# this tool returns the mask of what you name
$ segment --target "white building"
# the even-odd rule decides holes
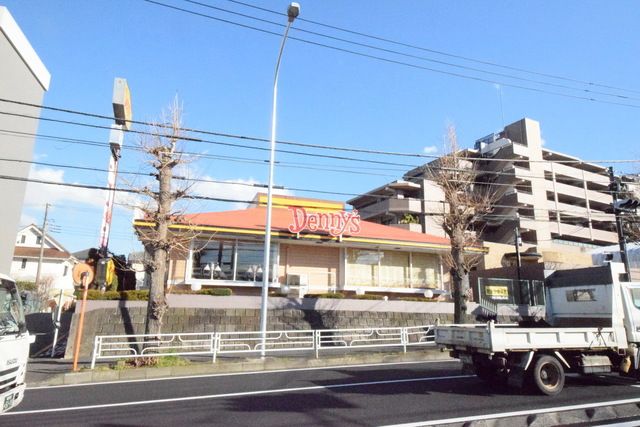
[[[42,229],[32,224],[19,231],[17,235],[13,259],[10,270],[10,274],[16,281],[35,281],[39,259],[42,235]],[[55,288],[73,288],[72,272],[73,266],[79,261],[70,254],[63,246],[49,235],[45,236],[41,276],[42,280],[50,281]]]
[[[41,109],[12,103],[2,103],[2,111],[8,114],[0,114],[0,128],[4,130],[1,140],[0,149],[0,158],[20,160],[20,162],[0,161],[0,169],[3,175],[16,177],[17,180],[0,179],[0,191],[3,201],[0,213],[0,272],[6,274],[10,267],[14,247],[10,243],[19,224],[27,183],[22,179],[28,177],[34,148],[35,138],[27,135],[36,135],[39,121],[19,115],[39,116]],[[48,90],[51,76],[24,34],[9,12],[7,8],[0,5],[0,98],[20,101],[37,105],[41,105],[44,94]]]

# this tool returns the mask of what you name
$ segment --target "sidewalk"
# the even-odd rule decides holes
[[[259,357],[221,357],[214,363],[209,359],[201,358],[186,366],[130,368],[118,370],[108,369],[109,363],[98,363],[95,369],[90,370],[90,360],[81,360],[79,364],[80,372],[72,372],[72,360],[65,359],[34,358],[29,360],[26,377],[27,387],[77,384],[93,382],[147,379],[240,372],[310,368],[366,364],[407,362],[433,360],[452,360],[447,353],[434,348],[427,349],[412,349],[405,352],[366,352],[347,354],[324,355],[320,358],[305,356]]]

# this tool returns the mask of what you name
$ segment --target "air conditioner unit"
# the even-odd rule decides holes
[[[308,283],[308,275],[304,274],[287,274],[286,282],[289,287],[289,296],[300,298],[304,297],[304,295],[308,293],[309,286]]]

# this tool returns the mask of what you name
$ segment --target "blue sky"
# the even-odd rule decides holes
[[[278,139],[313,144],[415,153],[441,153],[447,124],[455,125],[461,146],[472,146],[475,140],[525,116],[540,121],[546,147],[590,160],[631,160],[640,158],[636,127],[640,113],[639,7],[633,1],[348,1],[301,1],[301,18],[422,47],[420,51],[297,20],[289,36],[413,64],[414,68],[289,39],[283,60],[279,92]],[[134,119],[156,120],[177,94],[184,105],[183,123],[187,127],[232,134],[269,138],[273,70],[281,37],[174,10],[140,0],[85,1],[75,0],[3,0],[52,75],[51,87],[44,99],[45,105],[110,115],[113,78],[126,77],[131,88]],[[399,163],[395,166],[279,153],[275,176],[276,184],[291,188],[358,194],[401,177],[403,172],[421,163],[420,159],[313,150],[299,147],[280,147],[286,149]],[[59,230],[55,237],[71,251],[97,246],[104,196],[101,192],[30,184],[22,223],[41,222],[45,202],[52,203],[51,217]],[[189,164],[189,176],[234,182],[267,182],[266,152],[199,143],[185,143],[187,151],[255,160],[250,163],[225,159],[200,159]],[[41,162],[107,168],[109,149],[38,138],[34,157]],[[131,231],[132,210],[120,205],[115,212],[110,247],[116,253],[127,253],[140,247]],[[32,169],[32,176],[61,182],[106,185],[106,173],[38,166]],[[107,142],[108,131],[41,121],[39,134]],[[157,0],[163,3],[282,34],[283,28],[179,0]],[[200,195],[247,200],[255,191],[247,187],[199,183],[193,190]],[[224,0],[200,0],[209,5],[285,24],[287,18]],[[427,61],[416,56],[583,90],[576,90],[498,76]],[[425,49],[577,80],[559,80],[442,55]],[[125,149],[120,166],[121,171],[148,171],[138,153]],[[407,57],[295,31],[296,27],[404,53]],[[199,202],[190,202],[189,211],[239,209],[239,204]],[[106,121],[43,111],[42,116],[105,125]],[[285,12],[288,2],[245,0],[260,7]],[[290,190],[289,194],[345,201],[351,197]],[[634,105],[629,107],[547,94],[540,90]],[[206,139],[264,147],[269,144],[207,136]],[[501,83],[472,80],[417,68],[425,67]],[[617,171],[638,172],[638,163],[614,163]],[[119,187],[140,185],[139,179],[123,175]],[[137,137],[127,134],[124,146],[135,146]],[[625,90],[586,85],[575,81],[592,82]],[[615,94],[611,96],[585,92],[584,88]],[[132,201],[130,195],[117,200],[124,205]],[[506,85],[528,86],[534,92]]]

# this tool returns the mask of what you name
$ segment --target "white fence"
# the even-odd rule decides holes
[[[359,349],[393,347],[400,347],[405,353],[408,346],[435,346],[433,330],[434,325],[411,327],[390,327],[368,328],[276,331],[267,331],[265,336],[260,332],[175,333],[154,335],[121,335],[95,336],[91,367],[93,369],[97,360],[113,360],[146,357],[177,356],[210,356],[214,363],[219,355],[230,354],[245,354],[250,353],[267,354],[287,352],[304,352],[315,353],[316,358],[320,357],[320,352],[326,350],[336,350],[349,351]]]

